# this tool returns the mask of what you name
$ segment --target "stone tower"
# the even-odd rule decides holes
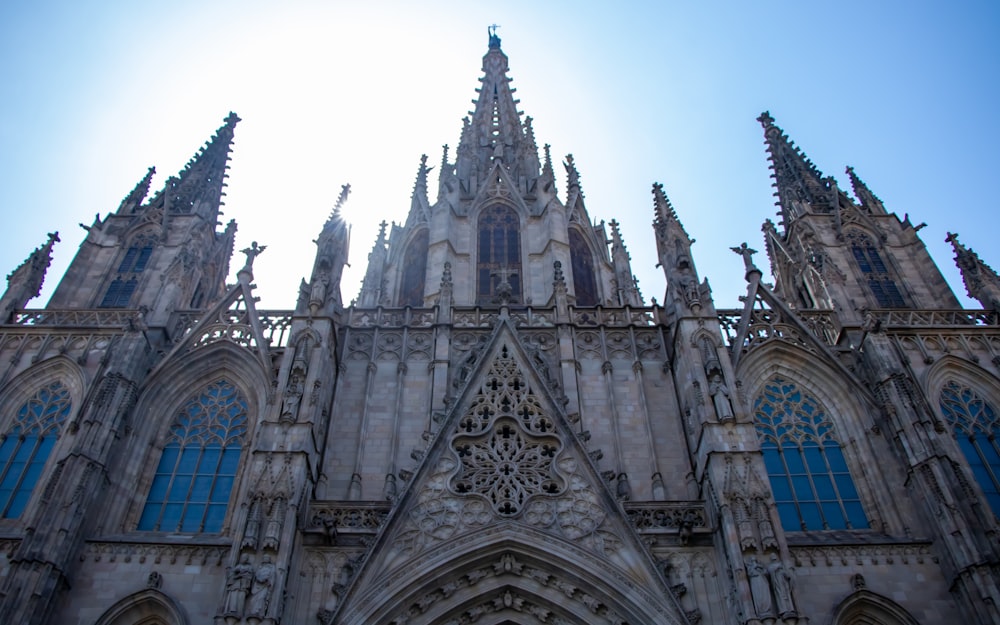
[[[539,149],[530,118],[519,112],[500,39],[491,31],[476,101],[453,153],[444,146],[434,195],[427,156],[420,158],[406,221],[380,226],[357,299],[346,305],[339,284],[349,256],[349,227],[340,215],[351,188],[345,184],[318,236],[313,267],[288,311],[257,310],[252,273],[267,246],[250,244],[234,284],[226,284],[236,224],[217,225],[235,116],[150,200],[153,168],[113,213],[96,220],[46,308],[24,309],[41,288],[56,233],[10,274],[0,309],[0,622],[123,625],[154,623],[398,625],[611,624],[1000,623],[1000,559],[997,518],[1000,513],[1000,378],[1000,277],[950,234],[968,291],[986,310],[962,310],[908,219],[899,220],[848,167],[853,198],[814,166],[765,112],[760,118],[776,184],[781,223],[762,228],[774,283],[768,285],[747,241],[731,248],[742,258],[748,292],[739,308],[718,308],[707,280],[699,276],[690,238],[661,184],[653,184],[652,238],[667,285],[662,304],[646,305],[637,287],[619,223],[593,220],[585,204],[578,165],[568,154],[558,181],[548,144]]]

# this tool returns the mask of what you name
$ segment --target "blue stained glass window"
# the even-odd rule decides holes
[[[767,383],[754,403],[755,427],[760,440],[765,465],[783,527],[788,530],[807,530],[867,528],[868,523],[846,464],[840,444],[834,436],[833,425],[817,400],[799,390],[794,383],[776,377]]]
[[[518,304],[521,300],[521,283],[520,224],[518,216],[512,209],[497,205],[484,210],[480,216],[478,225],[479,243],[477,266],[478,287],[477,294],[477,303],[487,305],[496,303],[496,290],[505,278],[512,291],[511,301]]]
[[[426,276],[426,269],[429,241],[429,233],[427,229],[423,229],[415,235],[407,247],[404,257],[399,303],[403,306],[422,307],[424,303],[424,295]]]
[[[880,307],[885,308],[907,308],[906,304],[902,294],[898,288],[892,275],[869,237],[854,231],[848,237],[852,252],[858,267],[864,275],[866,284]]]
[[[1000,517],[1000,421],[993,406],[969,387],[962,386],[953,381],[945,385],[940,396],[940,403],[943,414],[950,425],[962,452],[994,513]]]
[[[570,228],[569,233],[570,251],[573,274],[574,290],[577,306],[595,306],[599,304],[593,258],[590,249],[581,233],[575,228]]]
[[[138,530],[195,533],[216,533],[221,531],[239,462],[243,440],[246,436],[248,404],[242,394],[228,381],[220,380],[207,386],[182,407],[171,428],[169,437],[162,454],[138,526]]]
[[[47,460],[60,433],[62,425],[71,410],[71,400],[68,389],[58,382],[54,382],[40,390],[17,410],[13,424],[0,439],[0,518],[16,518],[21,515],[41,475]]]

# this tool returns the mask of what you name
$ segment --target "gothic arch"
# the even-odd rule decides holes
[[[647,585],[591,553],[534,528],[513,524],[465,535],[439,546],[391,574],[376,580],[340,612],[338,622],[347,625],[406,622],[402,617],[419,614],[422,622],[445,623],[471,613],[478,617],[477,623],[534,625],[550,622],[555,615],[570,623],[591,623],[602,617],[614,622],[648,623],[680,624],[685,622],[679,608],[661,595],[650,592]],[[539,551],[538,545],[545,545],[544,553]]]
[[[905,283],[899,279],[900,274],[892,256],[885,253],[882,237],[874,235],[867,230],[855,225],[844,231],[844,240],[854,262],[848,262],[858,282],[871,297],[875,298],[878,308],[909,308],[912,299],[906,290]]]
[[[474,234],[472,238],[475,273],[472,280],[475,285],[475,299],[477,304],[495,304],[496,288],[500,282],[499,273],[508,271],[508,281],[512,288],[511,302],[523,303],[526,283],[524,279],[525,257],[525,249],[521,234],[524,228],[523,217],[518,209],[509,203],[494,199],[483,205],[474,216]]]
[[[223,341],[219,341],[180,357],[163,368],[144,384],[131,418],[135,435],[130,444],[131,450],[123,458],[135,456],[142,459],[138,467],[130,470],[139,472],[134,484],[115,486],[122,490],[119,496],[110,499],[115,507],[109,511],[109,518],[120,518],[123,531],[132,531],[137,527],[170,431],[181,408],[208,385],[224,380],[233,386],[246,402],[246,432],[242,446],[246,450],[266,404],[266,393],[271,384],[260,371],[260,365],[246,348]],[[231,504],[241,489],[242,469],[249,455],[242,453],[229,498]],[[221,532],[227,532],[236,509],[232,504],[228,505]]]
[[[599,289],[597,256],[592,248],[587,236],[579,226],[571,225],[568,232],[571,264],[573,277],[574,292],[577,306],[597,306],[602,302]]]
[[[119,251],[113,258],[112,264],[108,269],[103,288],[99,293],[100,300],[95,302],[96,306],[102,308],[120,308],[135,307],[131,296],[149,279],[147,269],[153,253],[159,242],[159,233],[156,227],[144,224],[120,239]]]
[[[413,232],[404,245],[404,252],[402,256],[402,264],[398,272],[399,277],[398,290],[398,306],[424,307],[424,294],[426,290],[426,276],[429,247],[429,229],[425,227],[419,227]]]
[[[906,610],[890,599],[867,590],[862,589],[853,593],[843,600],[835,609],[831,625],[920,625]]]
[[[189,621],[182,607],[167,595],[156,589],[146,589],[128,596],[120,600],[111,607],[96,621],[94,625],[188,625]]]

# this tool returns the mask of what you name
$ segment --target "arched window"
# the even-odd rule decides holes
[[[841,445],[835,435],[833,424],[818,401],[798,388],[793,382],[775,376],[765,387],[754,403],[755,426],[761,445],[763,457],[783,528],[790,531],[859,528],[868,528],[868,523],[857,492],[847,467]]]
[[[496,304],[496,289],[505,279],[512,289],[511,302],[520,302],[522,279],[518,215],[512,209],[497,205],[483,211],[479,218],[478,235],[478,254],[477,271],[478,281],[477,304]]]
[[[170,430],[138,526],[138,530],[217,533],[221,530],[239,463],[242,444],[246,434],[248,406],[246,399],[231,383],[223,379],[206,386],[183,405]]]
[[[907,307],[903,297],[896,284],[892,275],[869,237],[854,231],[848,237],[853,255],[865,282],[880,307],[885,308],[903,308]]]
[[[140,237],[134,245],[128,248],[117,269],[116,276],[111,282],[99,306],[103,308],[124,308],[128,306],[132,295],[138,283],[138,275],[144,271],[152,254],[153,248],[153,240],[149,237]]]
[[[1000,421],[994,408],[972,389],[952,381],[945,385],[941,392],[940,403],[943,414],[951,426],[954,435],[977,481],[983,490],[995,515],[1000,516]]]
[[[71,410],[71,400],[69,392],[60,382],[53,382],[37,392],[18,409],[11,426],[0,439],[0,518],[16,518],[21,515],[37,483],[53,447],[59,436],[62,425]]]
[[[596,306],[599,302],[592,254],[581,233],[576,228],[570,228],[569,233],[570,251],[573,275],[574,289],[577,306]]]
[[[415,235],[409,244],[404,255],[404,262],[400,287],[399,306],[423,307],[424,303],[424,296],[429,235],[428,230],[424,229]]]

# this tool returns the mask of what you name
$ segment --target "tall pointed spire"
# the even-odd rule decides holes
[[[652,190],[654,201],[654,225],[659,263],[664,272],[667,282],[664,306],[671,306],[678,302],[682,303],[697,313],[708,298],[709,291],[707,283],[700,285],[691,254],[691,246],[695,241],[689,237],[664,191],[662,183],[653,183]]]
[[[611,253],[618,289],[618,300],[617,305],[626,306],[643,306],[642,300],[630,264],[630,256],[623,241],[619,228],[619,223],[613,219],[609,224],[611,228]]]
[[[23,308],[30,300],[39,295],[48,268],[51,262],[53,245],[60,240],[57,232],[48,234],[48,241],[33,251],[22,264],[7,276],[8,287],[0,300],[0,323],[7,322],[11,314],[15,310]]]
[[[350,183],[341,186],[341,191],[335,204],[316,241],[317,249],[309,285],[308,306],[311,316],[328,316],[342,305],[340,286],[343,269],[347,262],[349,252],[350,230],[341,214],[341,210],[346,202],[351,190]]]
[[[763,126],[776,192],[777,201],[783,220],[783,225],[787,228],[791,221],[810,211],[821,210],[828,213],[831,207],[829,184],[820,171],[774,122],[769,112],[765,111],[757,119]]]
[[[214,135],[188,162],[178,175],[169,179],[165,189],[158,194],[150,204],[162,201],[164,208],[173,213],[197,213],[214,224],[217,218],[224,194],[226,172],[233,139],[235,126],[241,119],[232,111],[225,119],[223,124]]]
[[[359,295],[357,305],[363,307],[375,307],[381,303],[386,260],[387,256],[387,243],[386,234],[387,222],[383,220],[379,225],[379,231],[371,252],[368,257],[368,264]]]
[[[959,242],[957,233],[949,233],[945,240],[951,243],[955,254],[955,261],[962,275],[969,296],[979,301],[984,308],[1000,312],[1000,277],[991,267],[981,260],[976,253]]]
[[[882,202],[856,174],[853,167],[849,166],[845,168],[850,180],[853,190],[855,196],[861,204],[862,208],[873,214],[888,214]]]
[[[133,213],[141,206],[149,191],[152,178],[156,171],[155,167],[150,166],[145,175],[136,186],[122,201],[117,212],[121,214]]]
[[[418,223],[427,223],[430,219],[430,206],[428,198],[428,193],[427,180],[428,174],[433,168],[427,168],[427,154],[422,154],[411,198],[411,207],[406,222],[406,226],[408,227]]]

